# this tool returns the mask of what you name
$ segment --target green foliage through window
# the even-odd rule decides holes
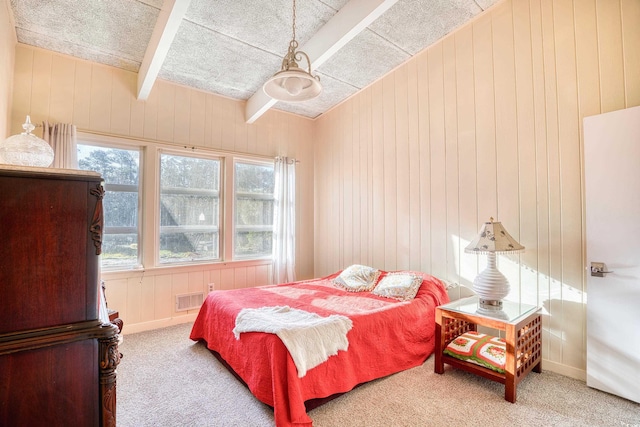
[[[106,193],[103,200],[103,208],[105,225],[102,244],[101,266],[106,269],[123,269],[135,267],[139,264],[138,224],[139,196],[140,152],[136,150],[123,149],[82,144],[78,144],[78,161],[80,169],[99,172],[104,180]]]
[[[216,260],[220,258],[219,252],[220,174],[220,160],[164,154],[160,158],[160,238],[159,257],[161,263],[177,263],[206,260]]]
[[[105,226],[103,232],[101,267],[106,270],[123,270],[139,267],[142,262],[142,250],[156,251],[156,258],[161,265],[206,261],[267,258],[271,256],[272,248],[274,209],[274,167],[271,162],[245,159],[239,160],[232,157],[209,157],[185,150],[184,154],[177,150],[165,151],[161,149],[122,148],[106,143],[81,142],[78,146],[79,168],[98,172],[103,178],[106,192],[103,201]],[[141,206],[142,154],[151,156],[144,161],[159,162],[159,183],[154,176],[145,177],[147,188],[159,188],[156,222],[146,227],[144,233],[157,233],[157,239],[145,237],[145,242],[158,242],[157,247],[141,245],[142,228],[139,223]],[[232,240],[232,253],[222,254],[223,242]],[[228,207],[234,215],[223,225],[222,214]],[[225,168],[233,168],[233,174],[227,183],[223,180]]]
[[[266,257],[271,255],[272,249],[274,194],[274,168],[272,164],[243,162],[237,161],[235,165],[234,179],[235,183],[235,213],[234,256],[238,258],[245,258]]]

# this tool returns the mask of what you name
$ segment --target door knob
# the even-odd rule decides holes
[[[591,268],[590,266],[591,276],[596,277],[604,277],[605,274],[609,273],[613,273],[613,271],[607,271],[605,263],[599,262],[591,262]]]

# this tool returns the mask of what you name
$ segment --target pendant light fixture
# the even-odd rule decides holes
[[[272,98],[281,101],[295,102],[304,101],[317,97],[321,93],[322,89],[318,76],[314,76],[311,72],[311,64],[308,55],[302,51],[297,51],[298,43],[296,40],[296,0],[293,0],[293,13],[292,36],[287,53],[283,58],[281,70],[274,75],[264,84],[263,88],[264,92]],[[304,59],[307,61],[307,70],[300,68],[298,62]]]

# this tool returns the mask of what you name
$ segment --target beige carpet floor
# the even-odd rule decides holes
[[[309,412],[315,427],[444,426],[640,426],[640,405],[587,387],[583,382],[545,371],[540,374],[531,373],[519,385],[517,402],[512,404],[504,400],[504,388],[500,384],[448,367],[443,376],[433,373],[433,355],[423,365],[361,386]],[[117,387],[117,422],[121,427],[168,426],[257,427],[274,425],[273,411],[253,397],[246,387],[224,368],[202,343],[195,343],[188,339],[191,323],[125,336],[120,349],[124,356],[118,368]]]

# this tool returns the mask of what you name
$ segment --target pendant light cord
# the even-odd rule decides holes
[[[293,0],[293,11],[292,16],[293,14],[292,27],[292,38],[295,42],[296,36],[296,0]]]

